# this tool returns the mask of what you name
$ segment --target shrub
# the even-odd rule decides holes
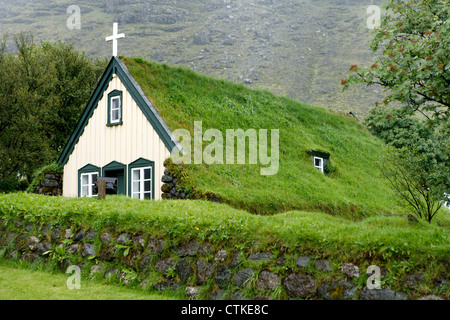
[[[441,173],[445,171],[445,166],[436,162],[427,161],[426,156],[418,154],[414,149],[405,147],[401,149],[392,150],[390,154],[384,157],[380,160],[381,172],[391,184],[398,196],[398,200],[411,210],[419,218],[424,219],[430,223],[442,206],[445,196],[444,190],[445,186],[444,182],[440,178]]]
[[[17,179],[14,177],[9,177],[0,180],[0,193],[8,193],[17,191],[18,187],[18,179]]]
[[[28,186],[29,188],[29,183],[28,181],[24,179],[25,180],[21,180],[18,182],[17,189],[19,191],[23,191],[27,190]]]

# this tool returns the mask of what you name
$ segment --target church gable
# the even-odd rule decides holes
[[[65,165],[69,157],[78,141],[94,111],[97,107],[100,100],[103,96],[114,76],[118,77],[122,84],[127,90],[142,112],[158,134],[160,138],[164,143],[167,149],[171,150],[176,146],[176,142],[172,139],[170,130],[161,116],[154,106],[146,96],[136,81],[129,72],[124,63],[118,57],[112,57],[96,89],[90,99],[73,133],[69,139],[58,160],[59,165]],[[116,90],[116,93],[110,91],[109,95],[116,96],[121,95],[120,90]],[[110,122],[109,113],[108,120],[108,125],[120,124]]]
[[[63,195],[68,196],[81,196],[81,177],[78,171],[88,165],[100,168],[95,171],[104,176],[117,178],[118,186],[118,193],[131,195],[131,181],[129,165],[133,163],[134,175],[139,171],[135,164],[138,159],[146,159],[152,162],[151,171],[152,175],[151,184],[151,193],[141,195],[146,198],[150,194],[152,199],[160,199],[160,179],[164,170],[163,163],[176,143],[171,138],[171,133],[164,121],[128,71],[120,59],[113,57],[110,62],[87,106],[75,130],[70,138],[59,159],[59,163],[64,166],[64,174]],[[89,176],[91,180],[95,173],[83,172],[84,179]],[[142,180],[142,184],[148,185],[148,181]],[[147,169],[143,169],[142,174],[147,174]],[[151,167],[146,164],[145,168]]]

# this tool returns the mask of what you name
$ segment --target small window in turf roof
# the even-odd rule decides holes
[[[329,159],[330,155],[329,153],[313,150],[311,150],[311,155],[313,162],[314,167],[321,171],[323,173],[325,172],[325,168]]]

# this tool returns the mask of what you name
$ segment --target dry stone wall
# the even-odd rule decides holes
[[[227,247],[226,242],[219,248],[198,239],[177,243],[171,238],[159,238],[147,233],[136,233],[113,230],[97,230],[86,228],[60,228],[49,223],[43,224],[26,222],[19,220],[13,222],[2,219],[0,223],[0,257],[11,259],[21,259],[33,263],[53,263],[63,272],[71,265],[78,265],[85,276],[104,278],[128,284],[139,285],[148,290],[183,290],[189,299],[228,299],[232,300],[251,299],[315,299],[338,300],[360,299],[365,300],[387,300],[408,299],[408,294],[385,288],[371,290],[359,279],[363,272],[357,265],[343,262],[337,265],[326,259],[320,259],[300,253],[279,254],[278,248],[273,252],[249,252]],[[425,279],[419,274],[414,274],[405,279],[405,285],[410,287],[419,286]],[[436,287],[446,285],[447,279],[434,279]],[[421,299],[442,299],[435,295],[422,296]]]
[[[220,196],[211,192],[203,192],[198,190],[191,186],[189,190],[180,183],[181,178],[184,174],[185,180],[187,176],[187,172],[183,170],[182,166],[173,164],[168,158],[164,164],[165,168],[163,176],[161,177],[162,185],[161,189],[162,193],[162,199],[202,199],[217,202],[223,202]]]
[[[33,192],[38,194],[42,194],[54,196],[58,196],[62,195],[63,174],[51,171],[45,172],[43,177],[37,185],[33,187]]]

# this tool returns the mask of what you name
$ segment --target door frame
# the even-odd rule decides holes
[[[125,164],[115,161],[113,161],[103,167],[102,168],[102,177],[104,177],[106,173],[106,172],[111,171],[119,171],[119,170],[123,172],[123,180],[121,181],[117,180],[118,195],[127,195],[127,167]],[[119,183],[122,183],[123,188],[123,192],[119,194]]]

